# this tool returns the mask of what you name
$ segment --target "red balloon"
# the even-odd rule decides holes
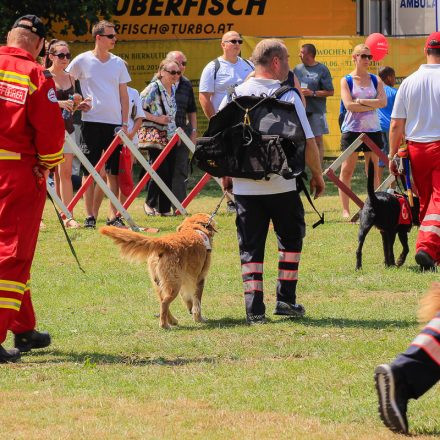
[[[370,49],[371,54],[373,57],[373,61],[379,61],[383,59],[388,53],[388,42],[384,35],[380,33],[374,33],[369,35],[365,42],[365,43]]]

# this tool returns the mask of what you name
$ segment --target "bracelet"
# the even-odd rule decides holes
[[[123,122],[122,125],[123,126],[128,126],[128,123],[127,122]]]
[[[398,154],[391,155],[393,154],[388,154],[388,156],[387,156],[389,160],[393,160],[397,155]]]

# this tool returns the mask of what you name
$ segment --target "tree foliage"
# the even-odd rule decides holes
[[[108,19],[112,14],[115,8],[116,0],[13,0],[0,0],[0,9],[2,13],[0,15],[0,41],[5,41],[7,33],[16,19],[23,15],[32,14],[36,15],[45,21],[49,35],[53,34],[53,25],[56,23],[61,23],[60,34],[65,35],[69,31],[78,36],[88,33],[90,24],[98,21],[103,18]]]

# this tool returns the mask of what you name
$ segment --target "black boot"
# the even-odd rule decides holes
[[[1,345],[0,346],[0,363],[2,363],[17,362],[20,358],[21,357],[20,350],[16,348],[11,349],[7,350]]]
[[[49,332],[41,332],[33,330],[19,334],[15,334],[14,343],[15,341],[15,347],[19,349],[21,353],[22,352],[28,352],[32,349],[44,348],[51,344],[51,338]]]

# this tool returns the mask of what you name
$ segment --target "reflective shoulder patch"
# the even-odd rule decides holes
[[[48,98],[51,102],[56,103],[58,102],[55,91],[52,87],[48,92],[47,95]]]
[[[24,87],[14,84],[7,82],[0,81],[0,99],[4,100],[9,101],[23,105],[25,103],[28,91],[28,87]]]

